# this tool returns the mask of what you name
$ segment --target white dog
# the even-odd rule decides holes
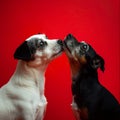
[[[13,75],[10,79],[7,84],[3,86],[0,90],[0,120],[41,120],[43,119],[47,103],[47,101],[44,95],[44,89],[45,81],[44,74],[46,70],[47,66],[50,61],[61,53],[63,49],[62,46],[62,41],[57,39],[51,40],[47,39],[47,37],[43,34],[38,34],[30,37],[22,44],[19,46],[15,52],[14,57],[15,59],[19,59],[16,69]]]

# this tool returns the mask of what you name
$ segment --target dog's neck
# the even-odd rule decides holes
[[[74,81],[77,79],[77,80],[80,80],[81,81],[81,80],[86,80],[86,82],[89,82],[89,81],[91,82],[91,81],[95,81],[98,82],[98,73],[97,70],[93,69],[90,65],[82,65],[79,67],[79,70],[78,70],[79,72],[76,74],[76,76],[72,76],[72,78]],[[92,80],[90,81],[90,80]]]
[[[16,70],[13,76],[14,78],[11,79],[15,81],[13,82],[20,86],[31,87],[35,87],[39,89],[40,90],[40,94],[44,94],[44,88],[45,80],[44,76],[46,69],[47,65],[31,66],[28,62],[20,60],[19,60],[17,65]]]
[[[84,88],[92,89],[95,84],[99,84],[98,77],[98,75],[97,70],[92,69],[91,67],[85,66],[81,66],[79,70],[78,74],[77,74],[74,76],[72,76],[72,92],[73,96],[80,93],[81,86],[85,86],[83,87],[82,88],[86,87]]]

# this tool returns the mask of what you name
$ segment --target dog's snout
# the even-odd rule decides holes
[[[66,38],[69,39],[71,39],[73,37],[72,34],[68,34]]]
[[[57,42],[59,45],[63,45],[63,44],[62,40],[58,40]]]

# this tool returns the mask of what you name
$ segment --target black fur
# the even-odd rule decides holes
[[[113,95],[100,84],[98,80],[98,76],[97,71],[92,68],[88,65],[85,65],[81,70],[80,75],[76,78],[75,79],[73,78],[74,83],[72,83],[72,91],[74,98],[75,101],[80,109],[85,107],[88,109],[88,113],[89,119],[87,120],[120,120],[120,106],[118,102]],[[82,120],[84,120],[83,118]]]
[[[33,38],[35,39],[32,39],[28,41],[24,41],[16,50],[14,54],[14,58],[16,59],[20,59],[26,61],[34,60],[34,55],[37,49],[40,50],[44,50],[47,45],[47,42],[41,39],[39,39]]]
[[[14,58],[17,59],[21,59],[27,61],[35,59],[34,58],[34,56],[33,56],[35,52],[35,48],[30,47],[30,44],[29,46],[27,41],[26,41],[22,43],[16,50],[14,54]]]

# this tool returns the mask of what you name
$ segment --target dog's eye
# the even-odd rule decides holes
[[[82,50],[86,51],[87,49],[87,45],[83,45],[82,48]]]
[[[42,41],[38,44],[42,47],[43,47],[45,43]]]
[[[39,39],[36,44],[37,48],[42,49],[46,46],[47,46],[47,42],[40,39]]]

